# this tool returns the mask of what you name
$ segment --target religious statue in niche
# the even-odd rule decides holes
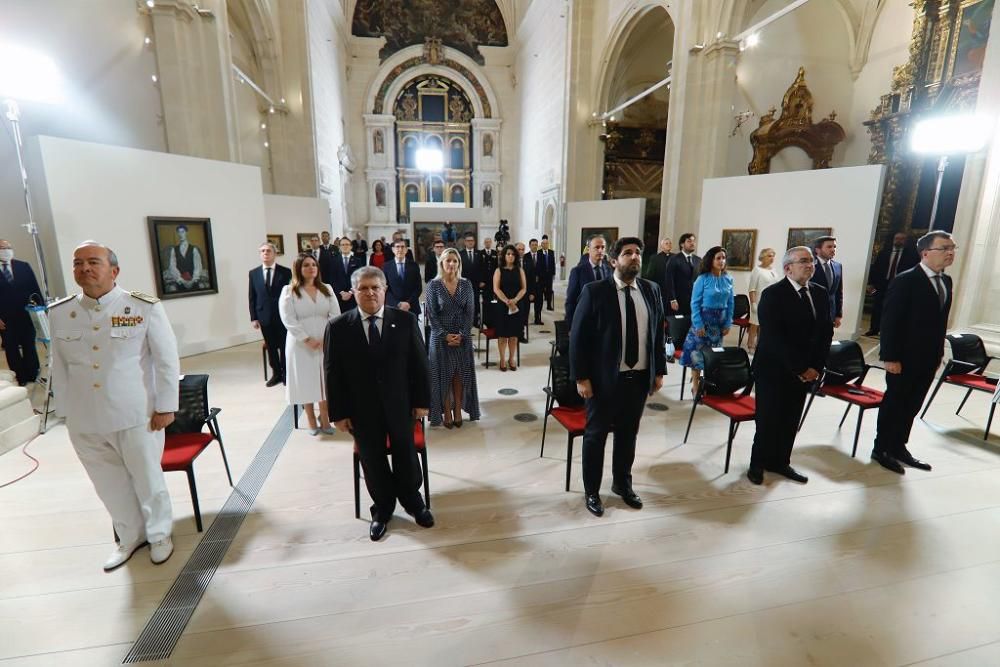
[[[493,138],[491,133],[485,133],[483,137],[483,155],[486,157],[493,157]]]
[[[382,208],[386,206],[386,189],[384,184],[380,182],[376,184],[375,189],[375,197],[376,207]]]
[[[433,65],[439,64],[443,58],[442,51],[442,39],[435,37],[426,37],[424,45],[424,59],[426,63]]]
[[[458,96],[452,95],[449,100],[449,117],[452,122],[468,122],[470,116],[462,99]]]
[[[492,208],[493,202],[493,191],[491,185],[486,185],[483,190],[483,206],[486,208]]]
[[[407,120],[412,121],[417,119],[418,104],[413,92],[407,92],[401,102],[401,120]]]
[[[383,133],[381,129],[375,129],[373,137],[373,150],[374,154],[380,154],[384,153],[384,137]]]

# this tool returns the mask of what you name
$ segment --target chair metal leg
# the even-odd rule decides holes
[[[838,430],[842,427],[845,420],[852,406],[849,402],[847,408],[838,425]]]
[[[680,386],[680,400],[683,400],[684,396],[684,389],[686,382],[686,375],[687,367],[682,365],[682,376]]]
[[[984,441],[988,439],[993,418],[996,410],[997,404],[996,402],[992,402],[991,405],[987,422],[983,437]]]
[[[855,431],[855,435],[852,450],[852,458],[856,457],[856,453],[859,440],[860,432],[864,415],[864,408],[859,407],[859,412]]]
[[[225,468],[230,486],[232,487],[233,483],[227,458],[223,444],[221,438],[217,438],[224,463]]]
[[[293,404],[293,425],[296,430],[299,428],[299,404]]]
[[[268,370],[267,349],[266,345],[262,345],[262,359],[263,367],[264,381],[267,382],[268,380]]]
[[[551,404],[553,400],[551,396],[547,396],[545,414],[543,420],[543,430],[541,443],[540,458],[544,456],[544,446],[546,434],[547,426],[547,420],[549,416],[551,409]]]
[[[939,390],[944,380],[944,375],[942,374],[937,383],[930,397],[925,405],[923,410],[920,415],[920,418],[923,419],[926,413]]]
[[[355,516],[356,518],[360,518],[360,462],[359,455],[355,452],[353,455],[353,470],[354,492]]]
[[[698,402],[697,396],[695,398],[692,408],[684,438],[683,443],[686,444],[690,430],[693,420],[693,416],[697,406]]]
[[[738,342],[738,347],[742,347],[743,340],[744,338],[745,330],[743,327],[739,327]]]
[[[570,491],[571,472],[573,452],[573,442],[574,438],[572,434],[568,434],[567,447],[566,483],[565,488],[566,492]]]
[[[729,426],[729,435],[727,443],[727,447],[725,464],[724,473],[728,473],[730,462],[732,446],[736,431],[739,424],[731,419]]]
[[[810,396],[798,425],[797,431],[800,431],[809,412],[814,399],[817,393],[811,391]]]
[[[955,414],[958,415],[968,399],[971,395],[973,391],[972,389],[969,389],[960,404]]]
[[[431,506],[431,502],[429,490],[429,477],[426,447],[420,451],[423,472],[424,494],[425,505],[429,510]]]
[[[197,491],[193,468],[193,464],[184,470],[187,474],[196,522],[197,532],[202,532],[203,528]]]

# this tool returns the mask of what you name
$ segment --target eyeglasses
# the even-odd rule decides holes
[[[929,251],[952,252],[956,251],[958,245],[950,245],[946,246],[928,248]]]

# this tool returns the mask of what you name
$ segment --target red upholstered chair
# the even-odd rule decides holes
[[[186,375],[181,378],[179,390],[179,408],[175,415],[175,421],[166,429],[165,444],[161,465],[164,472],[183,471],[187,474],[198,533],[202,531],[203,527],[193,468],[195,459],[204,451],[213,440],[218,442],[230,486],[233,486],[232,479],[217,419],[217,415],[222,411],[218,408],[208,408],[207,387],[209,375]],[[207,426],[208,432],[201,430]]]
[[[865,362],[861,347],[855,341],[832,341],[821,378],[814,386],[799,425],[800,430],[814,400],[817,395],[830,397],[847,403],[847,407],[837,428],[841,428],[851,408],[856,406],[859,411],[855,432],[851,456],[855,457],[865,410],[880,408],[885,393],[862,384],[871,367]]]
[[[734,310],[733,325],[739,327],[738,346],[742,346],[743,339],[750,325],[750,303],[748,295],[739,294],[734,297]]]
[[[710,348],[704,351],[704,372],[698,393],[695,397],[684,440],[687,441],[696,408],[700,402],[730,418],[725,465],[725,472],[728,473],[731,455],[732,444],[740,423],[754,420],[756,411],[755,400],[750,394],[753,384],[749,358],[745,350],[739,347]]]
[[[586,422],[585,400],[577,393],[575,385],[570,378],[569,356],[556,354],[550,360],[551,386],[544,389],[547,397],[544,417],[540,456],[544,456],[544,445],[547,429],[547,421],[550,416],[562,425],[568,433],[565,491],[570,491],[571,471],[574,439],[583,435]]]
[[[667,314],[665,318],[667,330],[667,334],[673,343],[675,348],[674,355],[675,360],[679,362],[682,355],[684,342],[691,327],[691,322],[690,317],[682,314]],[[683,400],[684,390],[686,379],[686,367],[682,366],[682,374],[680,386],[680,400]]]
[[[431,501],[429,490],[428,468],[425,433],[423,420],[415,420],[414,425],[413,437],[415,447],[420,457],[423,479],[425,504],[430,509]],[[355,517],[360,519],[360,483],[362,467],[358,444],[355,439],[353,454],[354,497],[355,507]],[[386,455],[390,455],[390,443],[387,437],[386,444]]]
[[[968,391],[954,414],[958,415],[973,391],[981,391],[991,394],[996,391],[997,380],[984,375],[986,368],[996,357],[988,355],[981,338],[974,334],[960,333],[946,335],[953,357],[946,365],[935,387],[920,416],[922,420],[943,383],[964,388]],[[983,439],[987,441],[997,404],[991,403]]]

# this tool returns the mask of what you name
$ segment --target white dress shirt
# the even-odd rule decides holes
[[[615,273],[614,280],[616,287],[620,311],[622,351],[619,367],[619,372],[642,370],[648,369],[648,348],[647,344],[648,330],[648,310],[645,300],[635,280],[630,285],[633,291],[632,298],[635,306],[638,329],[638,361],[634,367],[630,368],[625,364],[624,358],[626,342],[626,325],[625,284]]]

